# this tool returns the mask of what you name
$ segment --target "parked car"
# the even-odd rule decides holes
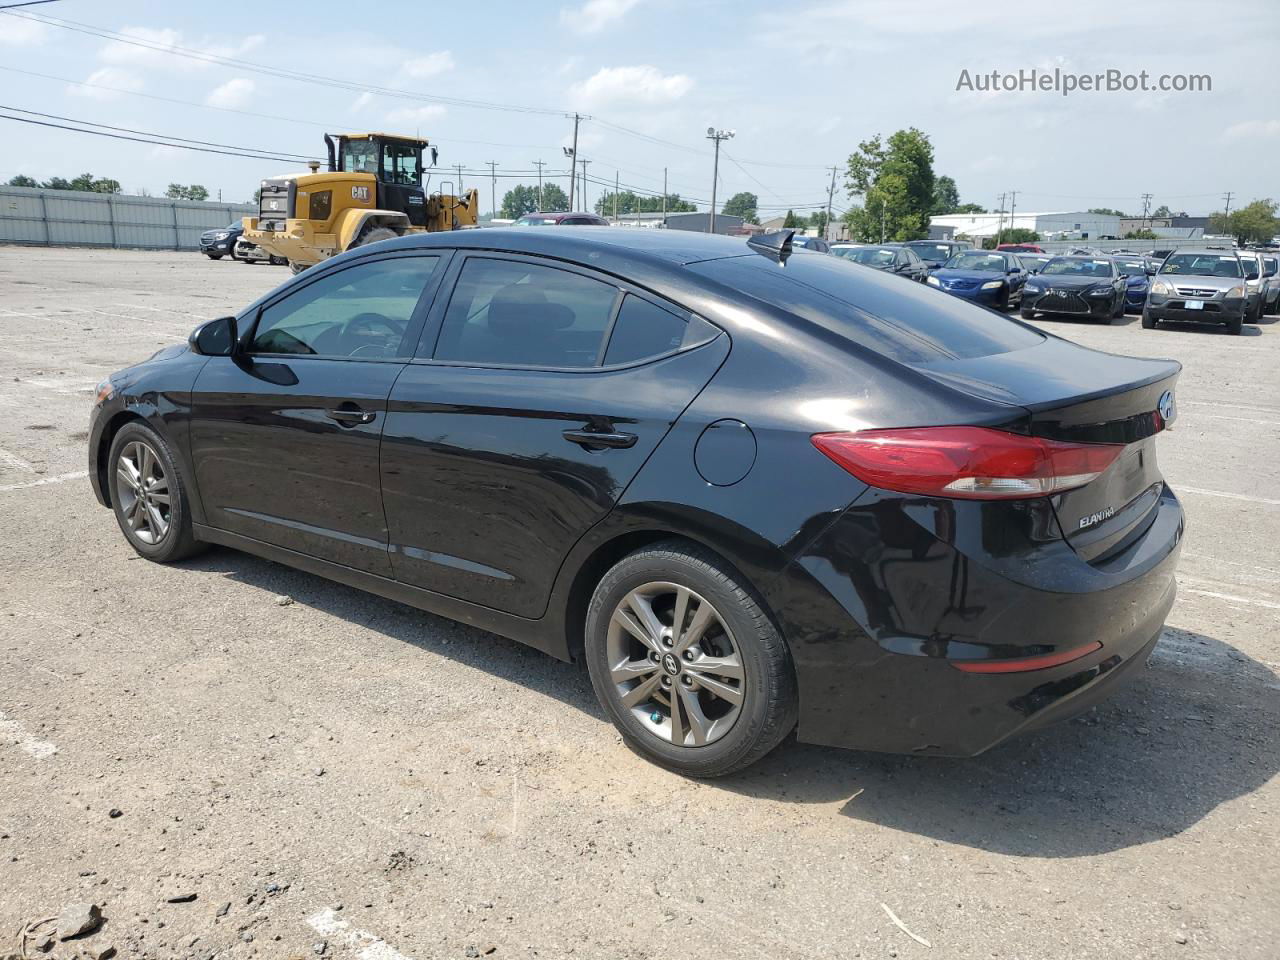
[[[924,282],[928,275],[928,268],[924,261],[909,247],[903,244],[837,244],[832,247],[831,253],[853,262],[902,276],[917,282]]]
[[[832,253],[832,245],[824,239],[819,237],[812,237],[795,234],[791,241],[793,248],[799,248],[808,250],[819,253]]]
[[[236,220],[227,226],[207,231],[201,234],[199,241],[199,251],[213,260],[218,260],[225,256],[235,257],[235,245],[243,233],[242,220]]]
[[[534,226],[608,226],[609,222],[604,218],[588,212],[539,212],[527,214],[516,219],[512,225],[517,227]]]
[[[1239,335],[1248,304],[1248,289],[1243,266],[1235,251],[1207,250],[1192,251],[1178,250],[1166,257],[1151,284],[1146,305],[1142,315],[1142,327],[1153,330],[1160,321],[1194,321],[1223,324],[1231,334]]]
[[[1030,274],[1037,274],[1053,257],[1047,254],[1041,254],[1019,253],[1018,258]]]
[[[289,261],[284,257],[269,253],[261,247],[240,236],[235,241],[232,257],[246,263],[265,262],[275,265],[288,265]]]
[[[1135,256],[1117,255],[1113,259],[1126,281],[1125,304],[1125,311],[1140,313],[1145,305],[1150,283],[1150,277],[1156,273],[1158,266],[1145,257]]]
[[[1023,288],[1029,274],[1016,254],[1005,252],[970,250],[953,256],[946,264],[929,275],[926,282],[950,294],[1004,311],[1020,305],[1023,295]]]
[[[915,240],[906,242],[902,245],[912,250],[924,263],[931,270],[941,267],[953,256],[965,250],[972,249],[972,244],[966,241],[944,240]]]
[[[1045,251],[1039,246],[1035,244],[1021,243],[1004,243],[996,246],[996,251],[1002,251],[1018,253],[1044,253]]]
[[[1265,272],[1266,287],[1264,297],[1263,313],[1270,315],[1280,313],[1280,259],[1275,254],[1268,251],[1263,256]]]
[[[1106,321],[1123,316],[1125,308],[1126,282],[1115,261],[1106,257],[1080,257],[1067,256],[1053,258],[1040,272],[1026,284],[1020,312],[1023,319],[1030,319],[1037,313],[1074,315],[1102,319]]]
[[[1096,352],[963,302],[824,256],[790,253],[783,235],[742,241],[682,231],[493,229],[412,235],[362,247],[316,264],[232,316],[220,318],[99,385],[87,443],[91,485],[136,553],[155,562],[175,561],[212,542],[256,554],[585,662],[604,713],[639,754],[687,775],[726,775],[762,757],[797,726],[800,741],[912,754],[967,756],[1090,707],[1147,661],[1173,601],[1184,514],[1159,472],[1153,447],[1173,416],[1178,363]]]
[[[1244,320],[1255,324],[1263,315],[1265,304],[1269,294],[1264,255],[1258,252],[1249,250],[1242,250],[1238,253],[1244,272],[1248,296]]]

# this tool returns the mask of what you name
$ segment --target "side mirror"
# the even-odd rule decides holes
[[[1246,280],[1256,280],[1260,277],[1258,273],[1255,269],[1255,271],[1250,271],[1246,273]]]
[[[208,356],[232,356],[238,340],[236,317],[228,316],[208,321],[195,329],[191,334],[188,341],[191,351],[197,355]]]

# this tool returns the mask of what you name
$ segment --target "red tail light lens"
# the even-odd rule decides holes
[[[891,429],[813,435],[812,442],[822,453],[862,481],[882,489],[933,496],[969,499],[1012,499],[1040,497],[1086,485],[1108,468],[1125,448],[1123,444],[1076,444],[1020,435],[983,427],[950,426]]]

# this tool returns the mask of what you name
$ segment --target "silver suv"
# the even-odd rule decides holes
[[[1238,335],[1241,331],[1249,299],[1245,265],[1235,251],[1208,250],[1198,251],[1176,250],[1166,258],[1152,281],[1142,316],[1142,328],[1153,330],[1160,321],[1193,321],[1224,324],[1229,333]]]

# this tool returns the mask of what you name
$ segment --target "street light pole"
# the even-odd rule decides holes
[[[715,147],[713,169],[713,180],[708,232],[715,233],[716,199],[718,176],[718,158],[721,141],[732,138],[735,134],[734,130],[722,131],[710,126],[706,132],[706,137],[713,140]]]
[[[584,159],[579,162],[582,164],[582,190],[581,194],[582,204],[582,210],[589,212],[587,193],[587,166],[591,161]]]

